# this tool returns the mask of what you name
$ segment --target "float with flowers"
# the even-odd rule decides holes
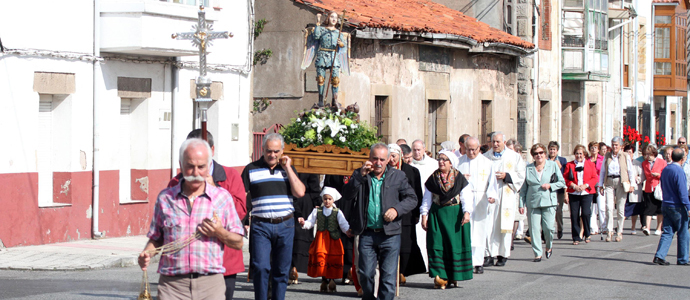
[[[369,148],[380,140],[380,136],[377,136],[377,129],[366,122],[359,120],[359,109],[356,103],[343,110],[333,107],[313,108],[302,112],[280,131],[285,140],[284,154],[290,156],[297,171],[301,173],[342,175],[347,176],[351,175],[354,170],[362,166],[369,156]]]

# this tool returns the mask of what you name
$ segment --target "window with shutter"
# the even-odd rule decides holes
[[[119,147],[118,156],[120,161],[119,176],[119,196],[120,202],[126,202],[131,201],[131,140],[131,121],[132,99],[121,98],[120,113],[120,120],[118,129],[120,134],[119,141]]]
[[[39,206],[50,206],[53,202],[53,151],[52,147],[53,143],[52,139],[53,135],[53,99],[52,95],[40,94],[39,97],[38,120],[38,129],[36,155],[36,165],[38,176],[38,202]]]

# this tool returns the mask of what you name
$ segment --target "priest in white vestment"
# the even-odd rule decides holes
[[[417,139],[412,144],[412,152],[413,158],[410,164],[411,165],[419,170],[423,193],[426,193],[426,188],[424,184],[427,180],[438,168],[438,162],[434,159],[426,155],[425,143],[421,140]],[[417,241],[423,257],[426,266],[428,266],[428,259],[426,243],[426,231],[421,226],[421,221],[416,224]]]
[[[488,255],[485,259],[484,267],[493,265],[494,257],[497,259],[495,266],[504,266],[510,254],[513,227],[517,210],[516,204],[519,199],[519,191],[525,179],[526,165],[521,155],[505,146],[505,137],[501,132],[497,132],[492,135],[492,149],[483,154],[492,161],[499,189],[498,198],[490,213],[491,217],[494,221],[492,231],[489,235]]]
[[[490,212],[497,206],[496,201],[499,191],[498,184],[493,167],[493,162],[481,154],[479,140],[473,137],[467,137],[465,141],[465,154],[459,158],[459,163],[457,168],[467,179],[473,192],[474,206],[470,221],[471,225],[472,262],[475,269],[475,274],[484,274],[483,266],[486,248],[488,243],[488,239],[494,225]]]

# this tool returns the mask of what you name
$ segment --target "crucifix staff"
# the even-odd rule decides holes
[[[192,44],[198,47],[199,51],[199,77],[195,80],[196,86],[196,95],[195,102],[198,103],[201,110],[201,119],[202,139],[207,140],[207,110],[212,100],[210,96],[210,90],[211,80],[207,76],[207,66],[206,62],[207,48],[211,46],[213,40],[222,38],[225,39],[233,37],[233,34],[226,31],[220,32],[213,31],[213,26],[207,23],[205,15],[204,6],[201,4],[198,14],[198,20],[197,24],[192,26],[193,32],[176,33],[171,35],[173,39],[182,40],[191,40]]]

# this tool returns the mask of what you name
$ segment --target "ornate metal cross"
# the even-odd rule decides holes
[[[198,18],[198,23],[192,26],[193,32],[178,33],[172,34],[172,39],[183,40],[191,40],[192,44],[199,48],[199,67],[200,77],[204,77],[207,75],[206,64],[206,57],[207,53],[206,49],[212,45],[212,41],[216,39],[233,37],[233,34],[226,31],[218,32],[213,31],[212,25],[206,22],[204,7],[203,5],[199,7]]]
[[[207,48],[212,45],[212,41],[216,39],[233,37],[232,33],[226,31],[220,32],[213,31],[212,25],[206,22],[204,7],[205,6],[201,5],[198,14],[198,23],[192,26],[193,32],[176,33],[171,35],[173,39],[182,40],[191,40],[192,44],[199,48],[199,76],[196,80],[196,97],[195,102],[199,103],[199,107],[201,110],[201,120],[202,138],[207,141],[207,110],[209,105],[212,100],[210,91],[211,81],[207,76],[207,69],[206,62]]]

